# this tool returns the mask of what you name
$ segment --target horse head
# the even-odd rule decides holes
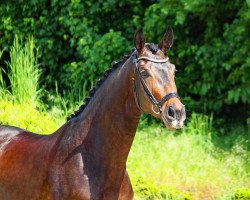
[[[184,122],[186,118],[185,107],[181,102],[177,92],[175,81],[175,73],[176,69],[174,64],[170,63],[169,59],[165,55],[168,50],[172,47],[174,37],[172,28],[168,27],[163,37],[158,45],[151,43],[146,43],[146,40],[142,30],[140,29],[136,31],[134,38],[134,43],[136,50],[132,55],[134,64],[134,92],[137,105],[139,109],[143,112],[148,113],[158,118],[161,118],[166,126],[171,129],[177,129],[182,127]]]

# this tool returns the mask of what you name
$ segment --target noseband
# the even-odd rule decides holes
[[[150,101],[152,105],[152,110],[157,114],[161,113],[162,111],[162,106],[165,102],[171,98],[175,97],[179,98],[179,96],[177,93],[173,92],[171,92],[167,94],[161,99],[159,101],[157,100],[149,89],[139,70],[138,63],[141,60],[147,60],[156,63],[164,63],[168,61],[170,59],[168,58],[162,60],[154,59],[147,57],[137,57],[137,53],[135,51],[132,56],[134,65],[134,76],[135,74],[134,82],[134,91],[136,102],[140,110],[143,112],[143,111],[140,104],[138,90],[138,81],[136,80],[135,79],[139,79],[147,96]],[[157,112],[155,109],[156,107],[158,110]]]

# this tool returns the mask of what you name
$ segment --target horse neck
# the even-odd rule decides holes
[[[122,66],[117,68],[105,81],[92,98],[90,102],[83,112],[77,118],[75,126],[80,127],[78,130],[80,130],[79,134],[83,140],[85,151],[91,156],[94,161],[96,166],[105,166],[106,171],[112,170],[115,175],[115,171],[124,170],[128,154],[132,144],[139,121],[141,113],[136,106],[133,91],[133,83],[132,79],[134,76],[132,58],[129,58]]]

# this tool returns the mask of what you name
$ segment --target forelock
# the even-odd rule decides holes
[[[146,46],[148,49],[149,50],[154,54],[156,54],[158,50],[160,50],[158,46],[159,45],[157,45],[153,43],[147,43]]]

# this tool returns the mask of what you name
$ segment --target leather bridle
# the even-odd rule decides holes
[[[139,99],[138,88],[138,82],[137,80],[139,79],[148,98],[152,105],[152,110],[157,114],[162,113],[162,105],[169,99],[174,97],[179,98],[179,96],[177,93],[173,92],[171,92],[167,94],[161,99],[158,101],[154,96],[148,87],[146,83],[139,70],[138,63],[141,60],[145,60],[150,61],[156,63],[164,63],[168,61],[170,59],[168,58],[162,60],[154,59],[147,57],[139,57],[138,59],[137,52],[134,52],[132,55],[134,66],[134,96],[135,94],[136,103],[139,109],[143,112],[144,112],[141,107]],[[156,107],[158,110],[157,112],[155,109]]]

